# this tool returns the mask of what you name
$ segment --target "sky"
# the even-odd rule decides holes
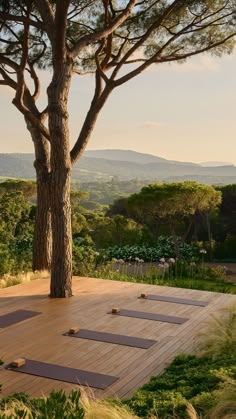
[[[217,161],[236,163],[236,50],[233,54],[219,58],[208,55],[203,55],[189,59],[185,64],[162,64],[153,66],[144,73],[113,92],[101,113],[98,120],[87,149],[127,149],[151,154],[172,160],[198,162]],[[33,152],[33,146],[22,116],[11,103],[13,97],[11,89],[1,85],[0,90],[0,121],[1,125],[0,148],[0,153],[28,153]],[[75,75],[72,83],[69,101],[71,146],[77,137],[93,93],[94,81],[92,76],[81,76]],[[44,93],[51,77],[50,72],[41,72],[42,89]],[[46,97],[45,93],[41,101],[42,107]]]

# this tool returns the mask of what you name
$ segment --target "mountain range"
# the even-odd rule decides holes
[[[198,164],[189,162],[181,162],[169,160],[156,156],[144,153],[140,153],[130,150],[88,150],[75,165],[72,172],[72,179],[79,182],[100,181],[102,182],[111,180],[115,176],[122,180],[127,180],[133,178],[143,179],[153,181],[173,181],[194,180],[202,183],[213,184],[227,184],[236,183],[236,166],[226,163],[214,162],[210,162]],[[5,154],[0,154],[0,176],[4,178],[10,177],[31,179],[36,177],[33,165],[34,158],[33,154],[25,154],[21,153]]]

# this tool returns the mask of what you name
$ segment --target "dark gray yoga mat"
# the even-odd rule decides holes
[[[17,310],[0,316],[0,328],[5,328],[13,324],[20,322],[38,315],[43,313],[39,312],[26,310]]]
[[[113,313],[109,312],[108,314],[112,314],[118,316],[124,316],[138,318],[163,322],[165,322],[177,324],[182,324],[188,320],[190,319],[184,318],[164,315],[153,313],[144,312],[129,310],[122,309],[117,313]]]
[[[141,299],[145,299],[159,301],[174,303],[181,304],[197,306],[204,307],[208,305],[208,302],[197,300],[188,299],[172,297],[165,296],[159,295],[148,295],[145,297],[138,297]]]
[[[153,340],[123,335],[108,333],[95,331],[91,330],[81,329],[77,333],[73,334],[68,332],[63,335],[67,336],[76,337],[78,338],[87,339],[109,343],[140,348],[144,349],[148,349],[149,348],[156,343],[158,342],[154,340]]]
[[[9,364],[6,369],[14,371],[47,378],[86,386],[93,387],[100,389],[105,389],[119,379],[119,377],[112,376],[71,368],[53,364],[46,363],[38,361],[26,359],[26,364],[18,368],[14,367]]]

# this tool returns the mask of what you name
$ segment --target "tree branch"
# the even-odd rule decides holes
[[[74,58],[77,56],[82,48],[87,46],[93,42],[95,42],[107,37],[119,27],[130,15],[132,11],[132,10],[137,2],[137,0],[130,0],[127,6],[121,14],[116,18],[106,27],[99,31],[93,33],[89,35],[86,35],[80,38],[77,43],[76,42],[73,48],[72,47],[71,53]]]
[[[35,4],[39,12],[41,17],[44,24],[44,25],[43,29],[46,30],[48,36],[51,42],[53,42],[54,36],[54,13],[50,3],[48,0],[35,0]]]
[[[16,22],[29,24],[29,25],[42,30],[45,30],[45,25],[42,23],[44,22],[36,21],[35,21],[24,16],[19,16],[13,15],[6,13],[0,12],[0,19],[4,21],[7,21]]]
[[[99,114],[107,99],[113,88],[113,85],[107,85],[99,96],[97,88],[95,89],[95,93],[89,110],[84,121],[83,125],[78,138],[72,149],[70,154],[71,156],[71,163],[72,165],[76,162],[83,152],[86,147]]]
[[[157,20],[151,26],[142,37],[123,57],[120,62],[114,70],[111,76],[111,79],[115,80],[114,79],[118,73],[122,66],[127,60],[136,50],[142,46],[144,42],[148,39],[155,29],[160,25],[161,25],[165,18],[169,16],[169,15],[175,8],[178,4],[179,4],[180,0],[174,0]]]

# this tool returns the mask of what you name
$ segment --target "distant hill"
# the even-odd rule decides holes
[[[169,160],[156,156],[144,153],[137,152],[132,150],[126,150],[114,149],[110,150],[106,149],[104,150],[89,150],[85,151],[84,155],[85,157],[100,158],[108,160],[119,161],[124,161],[142,164],[142,165],[150,163],[174,163],[186,165],[191,165],[195,166],[196,164],[188,162],[178,162]]]
[[[107,181],[116,176],[121,180],[128,180],[133,178],[137,178],[141,180],[160,181],[172,181],[195,180],[203,183],[212,184],[223,184],[236,183],[236,167],[232,165],[218,166],[210,167],[192,163],[172,161],[148,154],[139,153],[129,150],[90,150],[85,152],[81,159],[75,164],[72,174],[72,180],[81,182],[100,181],[102,182]],[[34,158],[33,154],[21,154],[0,154],[0,177],[31,178],[35,178],[35,173],[33,165]]]
[[[226,162],[210,161],[206,162],[198,163],[202,166],[207,167],[212,167],[227,166],[232,166],[232,163]]]

